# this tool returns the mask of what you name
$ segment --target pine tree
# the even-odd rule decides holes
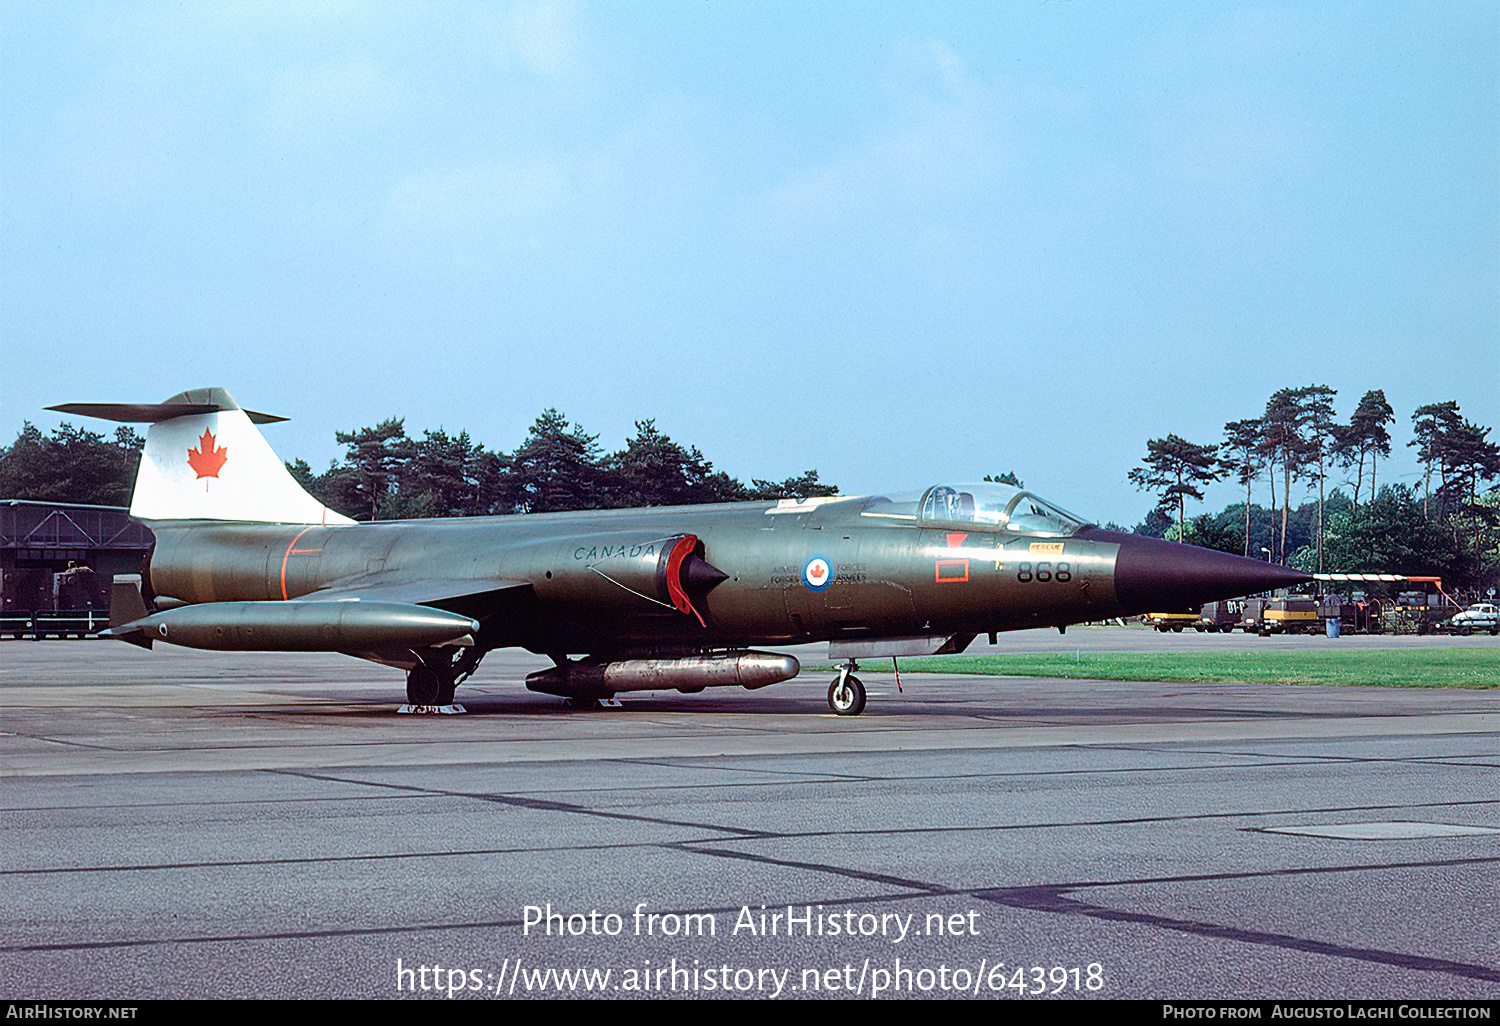
[[[1176,507],[1180,540],[1185,533],[1185,502],[1188,497],[1202,500],[1203,494],[1197,485],[1207,485],[1222,479],[1228,471],[1216,454],[1218,447],[1213,445],[1197,445],[1170,433],[1166,439],[1148,440],[1148,453],[1143,466],[1130,471],[1128,477],[1140,490],[1159,492],[1158,508],[1166,510]]]

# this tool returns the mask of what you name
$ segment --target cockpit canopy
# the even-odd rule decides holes
[[[995,482],[935,485],[921,493],[905,493],[872,499],[863,510],[863,516],[910,521],[924,527],[1003,532],[1065,538],[1090,523],[1024,490]]]

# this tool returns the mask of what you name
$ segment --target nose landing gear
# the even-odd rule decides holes
[[[849,662],[839,667],[839,674],[829,687],[827,698],[830,709],[836,714],[842,716],[857,716],[864,710],[867,698],[865,687],[858,677],[853,676],[853,670],[857,669],[856,661],[850,658]]]

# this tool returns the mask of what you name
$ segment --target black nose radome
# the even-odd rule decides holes
[[[1148,612],[1196,611],[1202,604],[1214,600],[1243,596],[1310,581],[1312,576],[1286,567],[1216,551],[1157,539],[1098,529],[1086,529],[1078,536],[1119,545],[1114,578],[1116,595],[1124,615]]]

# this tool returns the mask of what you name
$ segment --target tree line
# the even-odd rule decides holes
[[[0,497],[118,506],[129,505],[144,438],[128,425],[117,428],[111,437],[64,423],[47,435],[27,421],[12,444],[0,449]]]
[[[1500,492],[1481,493],[1482,486],[1500,477],[1500,447],[1488,440],[1490,429],[1465,420],[1454,400],[1421,406],[1412,413],[1412,446],[1424,470],[1421,488],[1392,484],[1377,488],[1378,461],[1390,457],[1395,414],[1381,389],[1366,392],[1345,423],[1335,416],[1336,391],[1323,384],[1281,389],[1268,400],[1263,416],[1228,422],[1221,442],[1199,445],[1174,434],[1148,441],[1146,458],[1128,476],[1139,489],[1157,494],[1158,504],[1138,531],[1251,556],[1261,555],[1312,572],[1386,572],[1439,575],[1473,585],[1493,579],[1500,570]],[[1245,491],[1244,501],[1231,506],[1237,530],[1226,523],[1228,511],[1187,520],[1187,500],[1203,500],[1203,487],[1232,477]],[[1316,488],[1316,499],[1293,510],[1292,491],[1296,483]],[[1264,480],[1270,506],[1254,504],[1254,487]],[[1340,471],[1351,491],[1329,490],[1330,476]]]
[[[389,419],[375,426],[335,434],[346,450],[344,458],[316,476],[304,460],[288,461],[288,469],[309,492],[331,507],[361,519],[488,515],[671,505],[832,495],[838,487],[820,482],[815,469],[779,482],[754,478],[748,486],[714,467],[696,447],[680,445],[658,429],[653,419],[636,422],[635,432],[618,452],[604,452],[597,439],[553,408],[538,416],[521,445],[509,453],[488,450],[464,432],[452,436],[440,429],[425,431],[420,439],[408,436],[402,419]]]
[[[1482,491],[1500,475],[1500,450],[1488,437],[1490,429],[1467,421],[1453,400],[1421,406],[1411,416],[1413,446],[1423,469],[1420,485],[1381,484],[1380,463],[1391,456],[1395,415],[1382,390],[1367,391],[1345,422],[1336,417],[1334,389],[1313,385],[1276,391],[1260,416],[1226,423],[1223,441],[1199,445],[1174,434],[1147,442],[1147,457],[1128,476],[1139,488],[1156,494],[1159,502],[1136,531],[1254,557],[1265,557],[1309,570],[1429,573],[1477,585],[1500,577],[1500,491]],[[715,468],[696,447],[679,444],[646,419],[618,451],[605,452],[598,439],[554,409],[538,416],[520,445],[509,452],[488,449],[465,433],[428,430],[413,438],[400,418],[335,434],[345,453],[320,474],[299,458],[286,466],[305,488],[331,507],[360,519],[482,515],[667,505],[837,494],[814,470],[780,481],[753,478],[748,485]],[[12,445],[0,449],[0,496],[124,506],[129,500],[143,439],[128,425],[108,436],[64,423],[47,435],[28,422]],[[1202,501],[1205,486],[1231,478],[1244,488],[1244,500],[1218,513],[1187,516],[1189,500]],[[1297,485],[1316,489],[1313,502],[1293,502]],[[1266,504],[1255,501],[1257,486],[1265,488]],[[1011,472],[996,479],[1020,484]]]
[[[653,419],[635,423],[635,432],[617,452],[604,452],[597,439],[552,408],[539,415],[521,445],[509,453],[487,449],[465,431],[452,436],[440,428],[412,438],[399,417],[334,435],[346,453],[319,474],[303,459],[287,461],[287,468],[303,487],[330,507],[362,520],[525,513],[598,508],[616,508],[833,495],[838,487],[821,482],[816,469],[779,481],[754,478],[748,485],[715,468],[696,447],[680,445],[658,429]],[[119,427],[111,437],[64,423],[47,436],[28,421],[13,444],[0,449],[0,497],[127,506],[144,440],[132,427]]]

